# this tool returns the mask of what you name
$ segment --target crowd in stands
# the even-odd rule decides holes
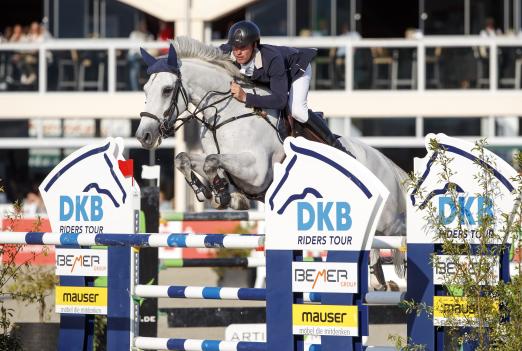
[[[29,51],[17,52],[13,54],[1,51],[0,54],[0,75],[3,79],[0,83],[0,90],[6,90],[8,86],[18,90],[25,90],[34,88],[37,80],[36,68],[37,64],[37,53]],[[8,26],[4,28],[3,32],[0,32],[0,43],[38,43],[51,38],[51,35],[43,24],[35,21],[28,25],[16,24],[13,26]]]

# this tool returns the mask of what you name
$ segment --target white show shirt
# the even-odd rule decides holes
[[[255,67],[254,59],[251,59],[248,63],[244,64],[241,64],[240,73],[249,77],[251,77],[253,74]]]

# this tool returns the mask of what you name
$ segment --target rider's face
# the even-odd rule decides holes
[[[250,44],[252,45],[248,45],[239,47],[234,47],[232,51],[233,54],[236,60],[239,64],[245,64],[249,62],[252,57],[254,49],[254,44]]]

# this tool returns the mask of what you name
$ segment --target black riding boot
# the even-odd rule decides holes
[[[308,119],[307,124],[313,132],[317,134],[321,138],[325,140],[327,144],[340,150],[354,157],[352,153],[347,150],[338,139],[330,130],[326,122],[326,120],[316,113],[311,110],[308,110]]]

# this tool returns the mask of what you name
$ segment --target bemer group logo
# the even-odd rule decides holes
[[[56,250],[56,275],[65,276],[107,276],[108,258],[108,252],[104,249],[63,249],[61,248]]]
[[[358,293],[357,267],[356,263],[313,262],[312,262],[292,262],[292,291],[297,292],[354,293]]]

